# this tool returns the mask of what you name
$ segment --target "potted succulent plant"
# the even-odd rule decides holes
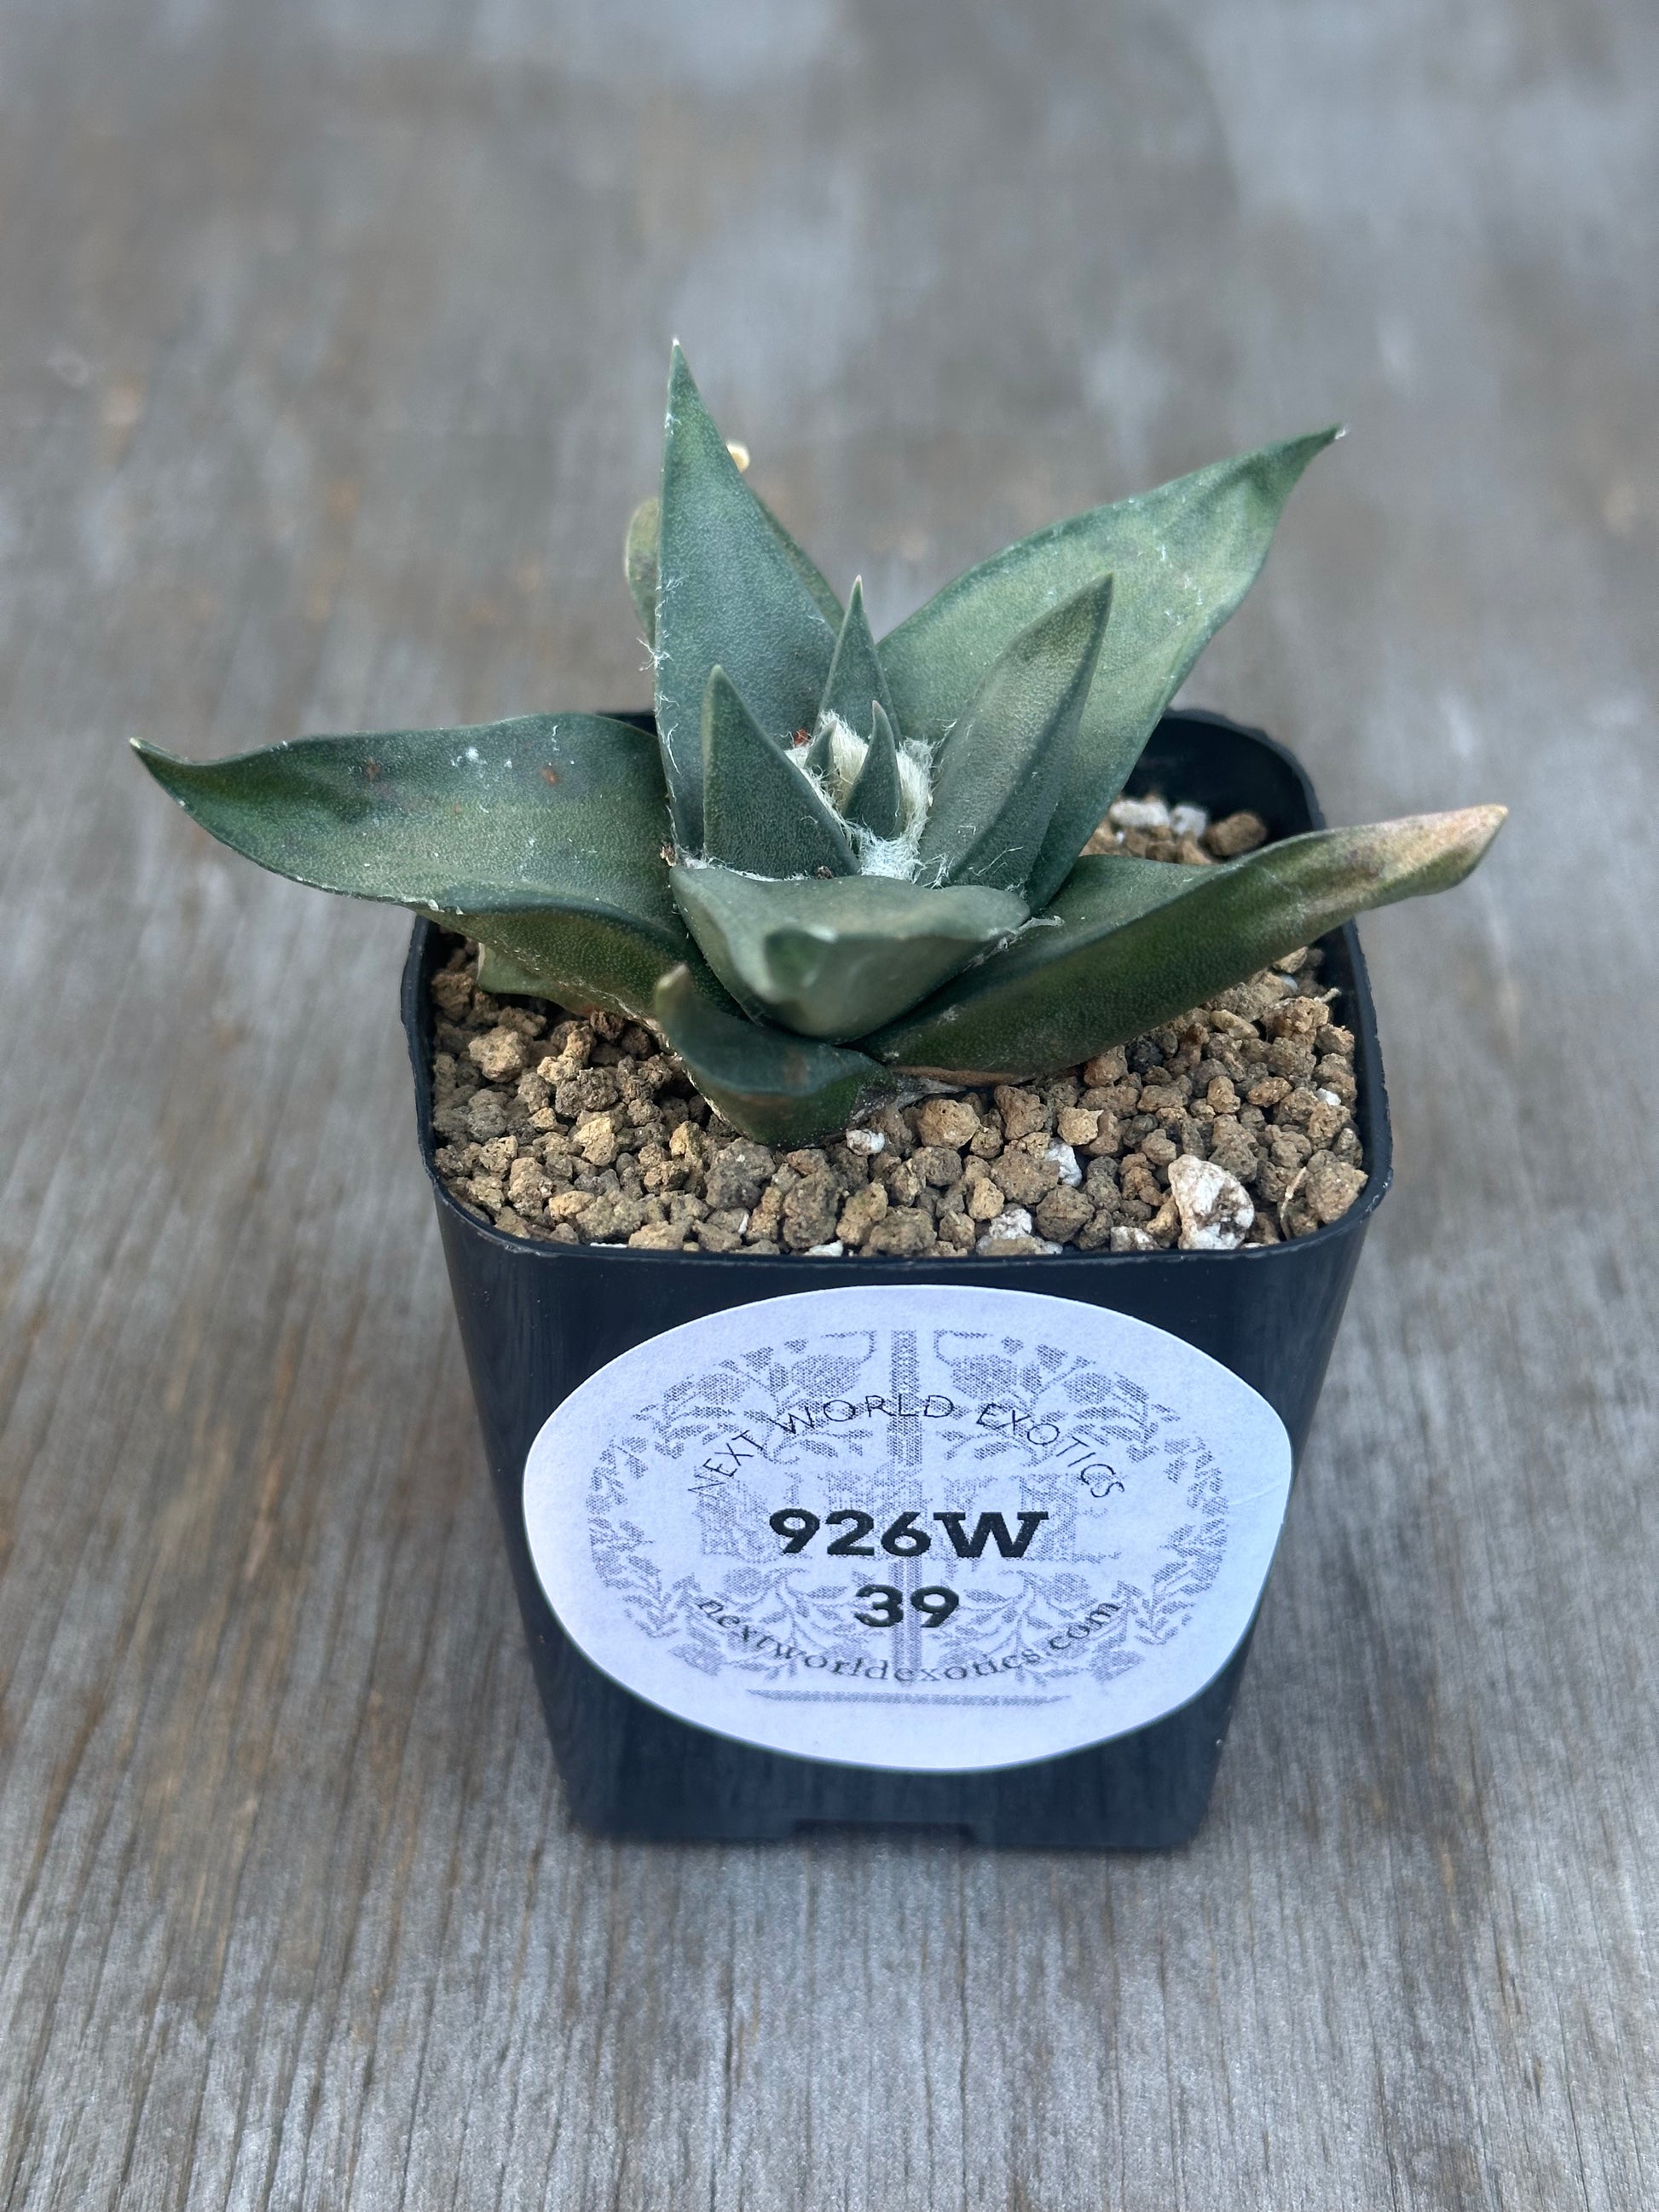
[[[674,349],[659,490],[629,525],[625,567],[655,666],[654,715],[537,714],[479,727],[310,739],[204,766],[137,748],[161,785],[224,843],[297,881],[416,909],[404,994],[421,1133],[538,1682],[576,1813],[594,1826],[665,1835],[775,1835],[806,1820],[944,1820],[995,1841],[1149,1844],[1178,1840],[1201,1818],[1287,1490],[1369,1218],[1389,1180],[1387,1101],[1352,915],[1462,879],[1502,822],[1497,806],[1329,831],[1295,762],[1260,734],[1168,708],[1199,652],[1254,580],[1289,490],[1334,431],[1269,447],[1044,531],[959,578],[878,644],[855,582],[845,606],[747,483]]]

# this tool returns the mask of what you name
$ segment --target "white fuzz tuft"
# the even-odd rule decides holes
[[[850,825],[861,875],[911,881],[915,878],[920,824],[894,840],[881,840],[854,825]]]
[[[860,738],[838,715],[832,714],[825,718],[830,734],[830,763],[825,781],[838,811],[844,804],[861,769],[868,749],[866,741]]]
[[[861,874],[909,881],[916,878],[920,840],[931,801],[931,758],[927,747],[915,740],[905,740],[898,750],[898,774],[905,815],[904,828],[897,837],[884,841],[849,823]],[[868,741],[858,736],[838,715],[826,718],[830,734],[830,758],[824,771],[817,775],[805,766],[805,747],[793,756],[800,770],[836,813],[841,814],[868,754]]]
[[[905,739],[898,750],[898,773],[906,812],[906,833],[919,836],[931,805],[931,757],[926,745],[915,739]]]
[[[832,811],[839,812],[835,788],[831,781],[806,764],[807,748],[803,745],[792,750],[789,755],[793,765],[817,793]]]

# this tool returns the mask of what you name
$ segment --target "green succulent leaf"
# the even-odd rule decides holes
[[[924,879],[983,884],[1010,890],[1023,888],[1036,865],[1065,783],[1112,606],[1113,580],[1096,577],[1019,631],[991,664],[939,757],[920,855]]]
[[[274,872],[320,889],[408,906],[459,928],[545,979],[586,1003],[635,1013],[648,1010],[657,978],[690,951],[659,852],[666,824],[661,768],[649,734],[603,716],[532,716],[477,726],[309,738],[216,763],[190,763],[141,742],[134,745],[146,768],[190,814],[221,842]]]
[[[1110,855],[1080,859],[1050,911],[1014,942],[949,986],[917,1012],[861,1042],[879,1061],[911,1071],[983,1080],[1022,1076],[1074,1064],[1181,1013],[1366,909],[1452,886],[1475,866],[1505,817],[1503,807],[1483,806],[1361,827],[1310,832],[1207,870]]]
[[[657,987],[653,1015],[702,1094],[735,1127],[762,1143],[798,1146],[846,1124],[865,1097],[890,1087],[890,1079],[863,1054],[769,1028],[721,1010],[698,987],[689,968],[672,971]]]
[[[629,518],[624,544],[624,573],[636,613],[643,627],[646,644],[654,646],[656,614],[659,500],[654,495],[640,502]]]
[[[854,580],[818,711],[820,719],[833,714],[860,737],[869,734],[872,702],[879,702],[890,723],[894,718],[887,684],[864,606],[861,579]]]
[[[860,877],[769,883],[716,867],[680,866],[671,871],[674,891],[689,926],[717,976],[745,1009],[805,1036],[842,1041],[860,1037],[915,1005],[975,957],[1018,929],[1026,916],[1023,902],[1010,894],[975,885],[933,890],[888,878]]]
[[[705,845],[708,856],[729,867],[766,877],[811,876],[823,868],[836,875],[854,873],[856,861],[848,832],[787,752],[775,744],[757,722],[722,668],[715,666],[708,682],[702,717]]]
[[[821,721],[803,756],[803,764],[817,776],[827,777],[831,766],[835,731],[833,725],[826,721]]]
[[[480,988],[495,996],[550,996],[544,975],[519,964],[505,953],[487,945],[481,945],[477,979]]]
[[[789,562],[832,632],[838,634],[844,617],[840,600],[810,557],[769,507],[755,494],[756,502],[786,559]]]
[[[660,500],[653,494],[636,506],[629,522],[624,550],[624,572],[647,645],[654,645],[658,580]],[[842,609],[833,591],[807,555],[757,495],[755,501],[780,548],[831,627],[838,631],[843,620]]]
[[[657,726],[679,841],[690,851],[703,844],[701,715],[710,672],[722,665],[769,738],[781,746],[812,722],[834,654],[836,632],[802,569],[806,559],[782,534],[745,483],[698,394],[678,345],[672,355],[663,464],[655,635]]]
[[[575,1011],[599,1009],[643,1019],[650,1015],[656,982],[674,962],[670,951],[629,923],[595,914],[507,911],[457,916],[424,907],[419,912],[478,941],[484,953],[483,988],[491,993],[536,996]]]
[[[1021,629],[1057,600],[1109,572],[1115,580],[1113,613],[1064,788],[1029,887],[1034,905],[1047,903],[1128,774],[1148,737],[1207,641],[1235,610],[1263,563],[1282,507],[1309,461],[1339,434],[1334,428],[1212,465],[1139,496],[1097,508],[1023,540],[956,580],[889,635],[879,648],[901,728],[939,748],[993,662]]]
[[[878,700],[873,702],[873,726],[864,763],[846,799],[843,810],[846,818],[878,839],[890,841],[898,837],[905,826],[905,811],[896,744],[890,720]]]

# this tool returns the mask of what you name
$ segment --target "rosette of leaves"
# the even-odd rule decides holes
[[[624,567],[655,665],[655,735],[603,714],[539,714],[479,726],[311,738],[200,765],[138,744],[144,764],[200,823],[235,850],[303,884],[408,906],[481,943],[484,987],[647,1019],[662,1030],[704,1094],[737,1128],[763,1140],[801,1143],[844,1124],[865,1103],[907,1086],[1024,1079],[1073,1063],[1174,1016],[1365,908],[1455,884],[1477,862],[1504,815],[1494,806],[1304,835],[1204,870],[1083,850],[1197,655],[1250,586],[1291,489],[1334,430],[1269,446],[1041,531],[959,577],[878,644],[855,581],[845,605],[747,483],[674,349],[659,495],[637,510],[628,532]]]

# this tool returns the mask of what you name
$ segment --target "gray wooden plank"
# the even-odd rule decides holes
[[[1636,2],[1225,7],[908,5],[342,0],[91,0],[76,9],[0,7],[0,860],[12,933],[0,1009],[0,2203],[18,2207],[849,2207],[1645,2208],[1659,2192],[1653,1385],[1656,1030],[1648,1012],[1659,457],[1654,348],[1659,25]],[[412,1135],[393,1002],[402,925],[263,879],[196,836],[125,760],[133,731],[206,754],[294,733],[640,699],[643,662],[618,574],[622,524],[650,473],[670,329],[785,516],[886,620],[1012,532],[1254,441],[1341,415],[1355,434],[1310,476],[1264,580],[1191,691],[1295,743],[1339,818],[1500,796],[1516,811],[1490,866],[1455,898],[1368,923],[1402,1159],[1340,1345],[1206,1829],[1187,1851],[1125,1860],[981,1854],[921,1837],[821,1837],[770,1850],[611,1846],[568,1827],[519,1638]]]

